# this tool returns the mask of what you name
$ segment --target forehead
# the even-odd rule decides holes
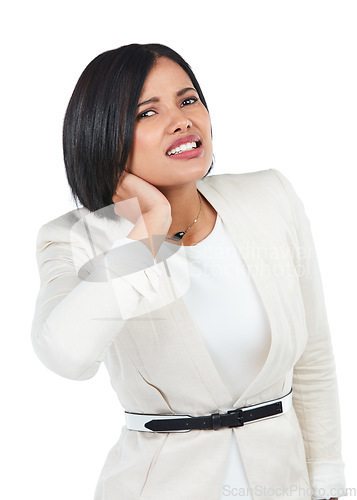
[[[156,94],[168,92],[176,91],[186,86],[193,86],[190,78],[184,70],[176,63],[170,59],[165,57],[161,57],[156,60],[155,64],[149,73],[145,81],[142,91],[141,96],[146,97],[152,97],[148,94],[158,95]]]

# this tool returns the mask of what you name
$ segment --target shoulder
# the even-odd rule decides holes
[[[95,212],[91,212],[87,209],[83,207],[72,210],[53,219],[47,222],[40,227],[38,232],[36,244],[37,248],[42,248],[51,242],[62,242],[83,248],[90,254],[94,251],[107,251],[116,239],[123,238],[130,232],[132,225],[129,221],[119,217],[115,214],[113,209],[114,205],[109,206]]]
[[[273,168],[264,170],[245,173],[231,174],[212,175],[202,179],[197,183],[198,187],[211,196],[212,199],[223,199],[232,211],[238,210],[243,211],[251,217],[257,217],[261,224],[270,223],[274,220],[289,226],[301,227],[307,223],[307,218],[303,202],[298,195],[289,179],[279,170]]]
[[[53,219],[48,221],[39,227],[37,238],[37,246],[45,242],[66,241],[71,242],[73,231],[87,216],[91,213],[86,209],[84,207],[72,210]]]
[[[241,189],[255,189],[275,187],[281,188],[282,179],[286,179],[286,177],[277,169],[272,168],[263,170],[243,173],[231,173],[211,175],[204,178],[197,182],[208,184],[213,187],[229,188],[230,185],[234,189],[240,188]]]
[[[75,209],[70,211],[44,223],[40,228],[40,230],[45,231],[49,231],[67,232],[72,227],[80,220],[88,214],[88,210],[82,207],[82,208]]]
[[[212,188],[224,197],[240,200],[241,202],[248,201],[258,204],[273,203],[285,206],[290,204],[289,199],[296,194],[291,184],[285,176],[277,169],[272,168],[264,170],[242,173],[232,173],[211,175],[198,181],[198,186],[206,186]]]

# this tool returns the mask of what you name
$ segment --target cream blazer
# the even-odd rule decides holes
[[[108,371],[122,408],[130,412],[205,415],[222,411],[223,404],[230,398],[233,408],[256,404],[284,396],[293,387],[293,407],[287,414],[239,427],[171,433],[132,431],[123,426],[120,437],[109,453],[101,473],[95,493],[95,500],[219,500],[223,475],[233,432],[238,442],[253,499],[327,498],[342,495],[332,488],[344,488],[344,465],[341,455],[339,402],[334,359],[320,273],[309,222],[302,203],[288,179],[277,169],[269,169],[250,173],[213,175],[197,181],[197,188],[218,212],[250,272],[267,312],[271,329],[271,347],[262,369],[238,400],[233,400],[209,353],[202,336],[177,292],[168,264],[173,255],[140,262],[134,259],[129,271],[115,253],[115,243],[126,237],[134,226],[124,218],[106,219],[83,208],[73,210],[43,225],[37,236],[37,255],[40,283],[31,333],[34,350],[44,365],[61,376],[76,380],[85,380],[94,376],[103,361]],[[147,257],[149,252],[142,242],[133,242],[133,249],[145,249]],[[177,251],[184,252],[182,244]]]

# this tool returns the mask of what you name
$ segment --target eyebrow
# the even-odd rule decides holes
[[[187,87],[177,91],[176,95],[179,97],[189,91],[195,91],[197,94],[197,90],[192,87]],[[153,97],[143,102],[139,104],[138,104],[137,108],[141,107],[140,106],[154,102],[158,102],[160,100],[159,97]]]

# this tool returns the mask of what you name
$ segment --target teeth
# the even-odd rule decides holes
[[[197,143],[195,142],[189,142],[184,144],[183,144],[178,147],[175,148],[168,152],[167,155],[174,155],[178,153],[197,148]]]

